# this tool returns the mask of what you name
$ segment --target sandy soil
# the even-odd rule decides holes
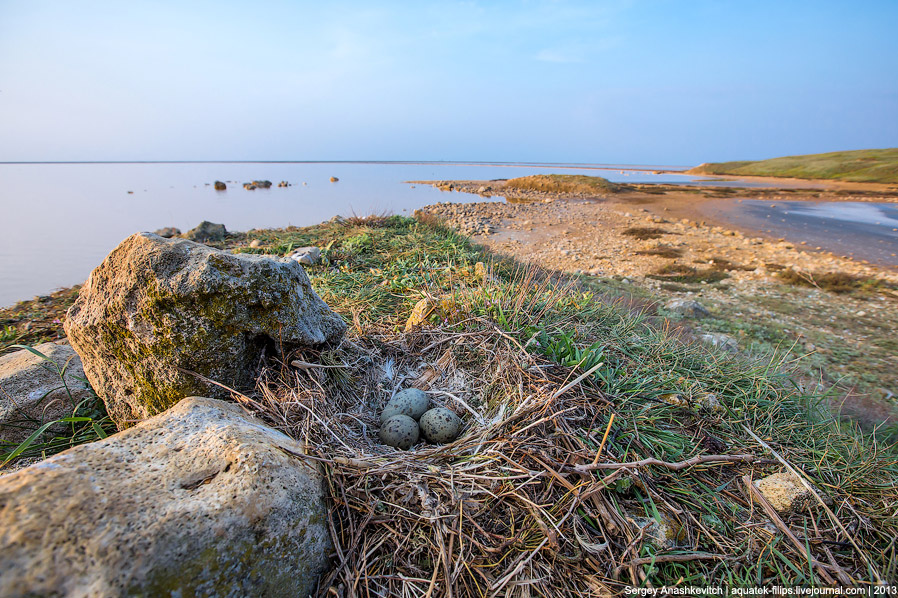
[[[757,231],[738,230],[712,209],[731,193],[721,189],[668,186],[621,192],[599,198],[528,192],[510,196],[509,202],[441,203],[417,211],[435,216],[494,251],[553,269],[610,281],[661,305],[673,298],[695,298],[711,311],[711,317],[685,322],[699,333],[723,333],[735,339],[743,351],[760,353],[776,350],[800,359],[799,366],[804,382],[835,389],[828,399],[835,409],[870,426],[885,424],[898,427],[898,362],[898,270],[880,267],[787,241],[766,238]],[[776,274],[787,267],[802,273],[841,272],[886,283],[870,292],[837,294],[809,286],[786,285]],[[855,201],[895,201],[898,197],[871,189],[848,192],[842,187],[834,190],[739,189],[738,196],[772,200]],[[490,196],[505,195],[501,181],[441,181],[433,184],[442,189]],[[687,270],[694,267],[699,279],[706,273],[709,281],[683,281],[662,272],[671,268]],[[660,306],[659,313],[674,320],[683,319]]]

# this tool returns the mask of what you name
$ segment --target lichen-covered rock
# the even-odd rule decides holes
[[[45,359],[27,350],[22,350],[0,357],[0,441],[18,444],[26,439],[43,424],[71,415],[78,404],[92,395],[84,381],[85,375],[79,358],[68,344],[63,342],[47,342],[34,347]]]
[[[93,271],[67,315],[64,331],[82,359],[86,376],[120,429],[161,412],[185,396],[200,395],[228,399],[229,391],[196,378],[190,371],[240,391],[251,387],[262,353],[339,341],[347,326],[315,293],[303,268],[296,261],[249,254],[231,254],[181,239],[166,240],[148,233],[138,233],[125,240]]]
[[[48,596],[116,597],[121,596],[269,596],[300,597],[314,592],[330,546],[322,481],[319,471],[303,458],[300,444],[252,419],[236,404],[192,396],[165,413],[106,439],[77,447],[0,478],[0,595],[5,597]]]
[[[187,232],[184,237],[190,240],[201,243],[220,241],[226,237],[227,231],[224,225],[207,221],[203,221],[196,227]]]
[[[220,191],[226,190],[228,186],[224,182],[215,180],[214,185],[214,189]]]

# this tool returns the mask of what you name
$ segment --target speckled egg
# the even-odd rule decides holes
[[[386,405],[381,415],[381,422],[385,422],[388,418],[398,414],[407,415],[417,422],[430,406],[430,400],[427,394],[419,389],[410,388],[398,392]]]
[[[419,428],[418,423],[408,416],[399,414],[388,418],[382,425],[380,429],[379,436],[380,440],[386,445],[405,450],[407,450],[417,442],[419,437]]]
[[[426,439],[430,442],[436,444],[441,444],[453,441],[458,435],[462,426],[462,421],[455,413],[448,409],[439,407],[429,410],[422,415],[420,421],[420,429]]]

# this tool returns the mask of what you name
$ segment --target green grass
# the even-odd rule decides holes
[[[536,175],[511,179],[504,184],[506,188],[516,189],[526,191],[536,191],[554,193],[569,193],[598,194],[602,195],[618,191],[621,187],[604,178],[595,176],[575,175],[563,175],[554,174],[550,175]]]
[[[806,558],[780,534],[767,532],[764,512],[745,498],[740,476],[760,477],[782,469],[745,430],[751,430],[802,471],[835,503],[834,507],[878,575],[890,581],[898,577],[894,538],[898,536],[898,465],[894,452],[853,426],[830,417],[821,407],[823,398],[797,388],[780,354],[749,358],[681,342],[677,336],[610,292],[587,288],[574,279],[560,279],[487,254],[464,237],[432,223],[394,216],[340,220],[315,226],[234,235],[218,246],[238,252],[285,254],[298,246],[315,245],[323,248],[323,263],[306,268],[315,289],[352,327],[350,335],[394,352],[401,360],[423,345],[431,347],[434,336],[404,336],[400,333],[415,304],[426,295],[452,297],[458,313],[453,318],[434,312],[429,324],[452,340],[430,351],[434,362],[445,350],[484,392],[477,398],[485,404],[499,404],[503,390],[491,383],[490,345],[465,343],[486,331],[499,331],[512,345],[553,365],[533,371],[526,356],[503,367],[541,376],[539,384],[564,381],[594,365],[599,368],[566,398],[593,397],[603,405],[592,418],[577,410],[545,418],[544,447],[514,456],[530,470],[542,472],[546,462],[575,484],[580,478],[570,472],[573,455],[593,455],[608,429],[601,459],[622,462],[653,458],[672,462],[702,455],[750,453],[769,460],[737,465],[692,467],[678,471],[656,466],[634,469],[612,487],[595,493],[603,512],[591,502],[574,517],[541,509],[548,530],[558,524],[562,541],[584,532],[608,544],[596,559],[604,563],[680,553],[710,552],[727,556],[724,560],[656,563],[636,566],[652,585],[724,583],[736,586],[822,584],[817,572],[809,570]],[[819,509],[785,518],[794,532],[808,542],[814,558],[827,563],[824,547],[855,580],[873,582],[875,575]],[[607,520],[625,521],[637,517],[672,519],[681,530],[679,545],[668,549],[607,531]],[[718,279],[726,274],[681,267],[664,280]],[[709,411],[700,402],[708,394],[716,395],[722,409]],[[516,400],[537,392],[535,386],[512,386]],[[83,415],[71,424],[101,424],[102,414]],[[590,472],[588,483],[597,483],[607,472]],[[670,393],[684,399],[676,405],[664,401]],[[543,540],[539,536],[527,545],[531,551]],[[562,434],[571,445],[560,452]],[[262,247],[251,249],[248,242],[258,239]],[[621,581],[630,582],[629,572],[624,569]],[[488,277],[476,263],[485,261]],[[547,558],[549,546],[535,558]],[[504,487],[497,476],[496,490]]]
[[[770,443],[796,467],[807,473],[838,505],[848,504],[870,523],[852,532],[880,575],[893,579],[898,572],[893,542],[898,532],[894,511],[898,506],[898,468],[894,454],[857,428],[826,415],[821,397],[804,393],[794,385],[783,363],[774,355],[759,359],[732,357],[701,346],[685,345],[667,331],[655,327],[642,315],[571,282],[528,280],[514,263],[500,262],[493,269],[496,280],[487,285],[475,275],[474,263],[490,257],[451,231],[399,217],[384,220],[331,223],[306,229],[256,234],[279,253],[293,246],[313,243],[327,247],[325,264],[307,269],[316,289],[339,313],[362,328],[398,331],[422,294],[455,296],[461,316],[451,321],[435,315],[432,323],[454,333],[469,332],[487,320],[524,346],[562,366],[584,370],[594,364],[603,364],[591,378],[597,393],[613,399],[614,424],[605,447],[619,461],[655,458],[672,462],[713,451],[765,453],[746,433],[743,425]],[[774,463],[758,466],[703,468],[674,472],[661,468],[648,470],[605,494],[607,502],[622,517],[658,512],[679,521],[690,549],[727,552],[733,561],[661,563],[643,568],[651,584],[704,583],[707,578],[739,586],[762,584],[821,584],[820,577],[781,535],[769,535],[760,527],[765,518],[744,497],[738,476],[749,473],[756,478],[781,469]],[[817,510],[787,519],[799,536],[813,539],[812,553],[822,559],[815,529],[831,528],[831,523]],[[837,560],[857,579],[873,579],[848,545],[829,545]],[[569,423],[587,444],[597,443],[609,422],[607,416],[593,422]],[[726,275],[714,270],[698,271],[687,266],[666,273],[671,280],[716,280]],[[698,398],[711,392],[720,399],[724,412],[711,413],[698,406]],[[647,557],[665,552],[647,541],[636,546],[636,557]],[[683,405],[669,405],[660,398],[673,392],[687,398]],[[454,351],[475,363],[484,359],[458,345]],[[783,342],[780,337],[767,339],[771,344]]]
[[[687,171],[692,174],[765,176],[811,179],[829,179],[856,182],[885,183],[898,183],[898,148],[849,151],[784,157],[758,161],[740,161],[717,163],[706,163]]]
[[[0,469],[18,460],[28,460],[41,459],[77,445],[101,439],[116,431],[115,425],[108,416],[102,400],[91,390],[89,397],[76,404],[66,381],[68,363],[60,365],[34,348],[26,345],[11,345],[10,350],[26,350],[41,358],[42,367],[49,368],[59,379],[58,389],[65,389],[72,407],[71,415],[50,422],[28,419],[21,421],[6,421],[6,426],[31,431],[27,439],[18,444],[0,442]],[[80,380],[86,384],[87,380]]]

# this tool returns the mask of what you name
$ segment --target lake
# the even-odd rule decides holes
[[[446,194],[426,185],[407,185],[409,180],[487,180],[550,173],[599,175],[616,182],[746,186],[757,184],[672,173],[656,174],[652,171],[686,169],[669,166],[587,165],[515,163],[315,162],[217,162],[213,163],[82,163],[0,164],[0,211],[3,215],[3,233],[0,237],[0,306],[84,281],[92,269],[120,242],[132,233],[174,226],[185,232],[203,220],[222,223],[232,232],[260,228],[313,225],[337,215],[384,213],[408,214],[418,207],[442,201],[484,201],[478,196],[460,193]],[[292,187],[244,191],[242,183],[256,179],[290,182]],[[215,191],[211,184],[217,180],[229,182],[227,191]],[[331,184],[332,176],[340,180]]]
[[[888,266],[898,266],[898,204],[893,203],[784,201],[775,202],[746,199],[737,204],[730,202],[724,210],[726,217],[738,225],[766,233],[771,236],[784,238],[795,243],[806,242],[809,247],[820,247],[837,254]]]
[[[185,232],[203,220],[222,223],[230,230],[241,231],[258,228],[313,225],[337,215],[384,213],[407,214],[419,207],[441,201],[483,201],[479,196],[443,193],[427,185],[408,185],[407,180],[489,179],[506,178],[542,173],[596,174],[616,181],[666,183],[701,182],[703,177],[672,174],[652,174],[650,170],[677,169],[665,166],[640,167],[648,171],[631,170],[627,165],[572,165],[431,163],[283,162],[242,163],[108,163],[0,164],[0,209],[4,226],[0,241],[0,306],[84,281],[92,269],[121,241],[132,233],[174,226]],[[291,182],[288,188],[244,190],[241,183],[257,179]],[[227,191],[215,191],[211,185],[215,180],[230,181]],[[337,184],[329,181],[332,176],[339,178]]]

